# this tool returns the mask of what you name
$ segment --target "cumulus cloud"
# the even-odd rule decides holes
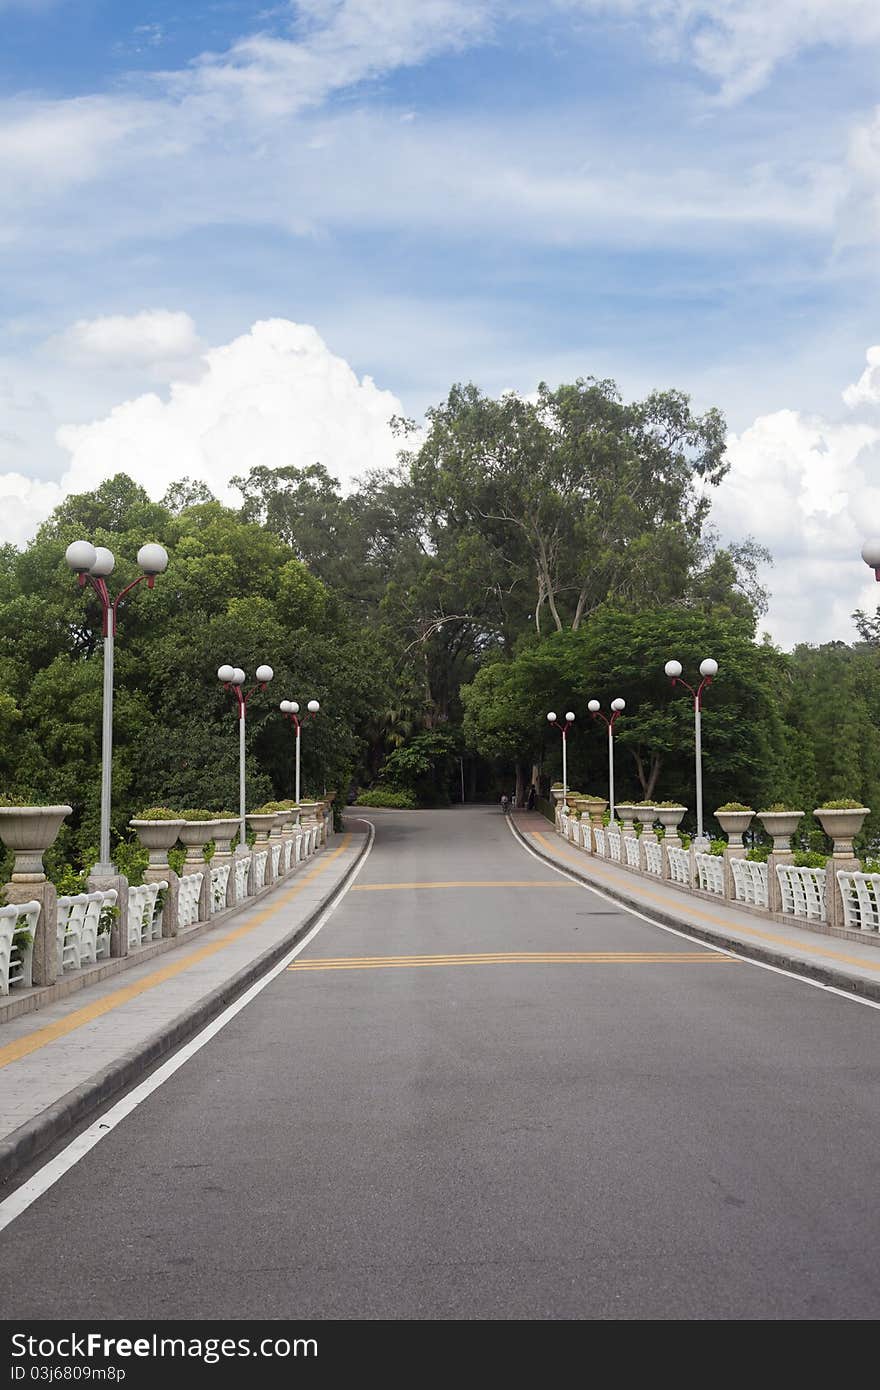
[[[152,392],[119,405],[105,418],[86,425],[61,427],[56,437],[71,459],[60,485],[65,493],[89,490],[115,472],[125,471],[158,499],[182,475],[203,481],[219,496],[232,500],[238,496],[227,486],[231,476],[245,473],[253,466],[305,465],[320,461],[345,484],[368,469],[394,463],[397,445],[387,422],[403,409],[395,396],[378,388],[368,375],[360,379],[343,359],[332,354],[313,327],[279,319],[256,323],[249,333],[204,354],[204,371],[197,381],[174,381],[167,400]]]
[[[562,5],[602,13],[613,13],[651,24],[655,38],[672,54],[688,58],[718,84],[721,98],[729,103],[749,96],[763,86],[780,63],[804,49],[825,45],[845,47],[880,43],[880,9],[875,0],[674,0],[561,0]]]
[[[149,366],[160,367],[191,358],[200,352],[201,346],[192,317],[184,312],[161,309],[143,311],[133,315],[111,315],[79,320],[51,342],[51,346],[65,357],[72,365],[87,368],[99,367],[124,368]]]
[[[880,511],[880,410],[874,409],[858,419],[831,420],[786,409],[760,417],[747,429],[728,438],[729,474],[713,503],[713,517],[723,536],[734,537],[750,534],[771,550],[775,564],[765,577],[772,593],[765,627],[783,647],[801,641],[853,640],[852,611],[859,606],[872,610],[879,600],[860,556],[861,544]],[[879,390],[880,347],[872,347],[867,354],[869,366],[860,380],[843,393],[848,406],[880,404]]]

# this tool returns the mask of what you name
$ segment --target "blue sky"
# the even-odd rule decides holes
[[[876,473],[880,379],[842,401],[878,338],[877,240],[880,229],[880,5],[868,0],[524,0],[304,0],[298,3],[0,0],[0,476],[0,495],[18,499],[9,537],[21,541],[57,495],[119,465],[135,472],[132,419],[142,453],[151,437],[220,487],[235,442],[252,436],[261,460],[311,448],[344,478],[390,455],[378,419],[390,399],[414,417],[467,377],[496,392],[592,374],[616,378],[627,395],[674,384],[728,414],[735,467],[716,519],[724,534],[757,534],[777,555],[769,629],[785,643],[816,629],[797,576],[809,562],[819,583],[833,582],[868,514],[880,515]],[[849,636],[848,611],[870,597],[859,569],[836,587],[823,635]],[[787,526],[754,505],[755,478],[768,475]],[[267,319],[313,326],[316,335],[269,332],[257,342],[250,328]],[[289,422],[276,404],[292,371],[298,418]],[[192,447],[194,430],[212,438],[210,459]]]

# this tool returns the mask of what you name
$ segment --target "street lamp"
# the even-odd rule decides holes
[[[549,712],[546,717],[549,723],[559,728],[562,736],[563,799],[562,804],[562,813],[568,815],[567,796],[567,731],[575,720],[575,715],[572,711],[565,714],[565,725],[560,725],[557,720],[556,712]]]
[[[295,783],[295,800],[298,805],[300,801],[300,738],[302,722],[299,717],[300,705],[294,701],[285,700],[280,703],[281,713],[294,723],[296,732]],[[320,710],[320,703],[316,700],[310,700],[307,706],[307,718],[314,718]]]
[[[875,576],[878,582],[880,582],[880,538],[873,538],[865,541],[861,551],[862,558],[869,567],[874,570]]]
[[[594,699],[589,701],[588,707],[593,719],[601,718],[607,725],[608,733],[610,822],[613,827],[615,816],[614,770],[613,739],[613,728],[616,720],[625,708],[625,701],[621,698],[616,698],[611,703],[611,717],[607,716],[601,712],[600,702]]]
[[[681,684],[690,692],[694,700],[695,730],[695,746],[697,817],[697,843],[704,842],[703,825],[702,772],[701,759],[701,714],[703,690],[710,685],[718,670],[718,663],[710,657],[702,661],[699,668],[700,674],[703,678],[696,690],[680,678],[683,670],[681,663],[675,660],[668,661],[665,666],[665,673],[671,680],[672,685]]]
[[[239,733],[240,852],[247,848],[246,831],[245,740],[246,710],[249,700],[257,690],[264,690],[268,682],[272,680],[274,673],[272,667],[264,664],[258,667],[255,674],[257,683],[247,693],[243,690],[246,674],[243,669],[226,664],[221,666],[217,672],[218,679],[223,683],[225,689],[233,692],[238,707]]]
[[[69,545],[65,553],[66,562],[77,575],[80,587],[91,586],[98,595],[102,606],[103,624],[102,768],[101,791],[99,862],[93,868],[93,875],[105,877],[115,874],[116,870],[110,856],[110,822],[112,791],[113,680],[114,665],[114,647],[119,605],[128,593],[146,579],[149,590],[153,588],[156,576],[165,572],[168,565],[168,554],[160,544],[152,543],[144,544],[137,553],[137,562],[143,573],[112,599],[106,582],[116,566],[114,555],[108,548],[80,540]]]

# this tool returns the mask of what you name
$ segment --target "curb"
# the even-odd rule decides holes
[[[597,883],[576,868],[564,865],[536,845],[530,844],[512,818],[507,816],[512,830],[519,843],[552,866],[605,896],[635,910],[662,925],[671,927],[687,936],[717,946],[758,963],[772,966],[824,986],[880,1003],[880,980],[873,980],[851,975],[832,967],[817,964],[756,943],[746,942],[722,932],[692,924],[661,908],[647,907],[636,898],[615,887]],[[550,825],[550,833],[556,833]]]
[[[116,1095],[143,1078],[146,1073],[210,1022],[282,958],[311,928],[333,898],[352,878],[371,846],[374,836],[374,832],[366,834],[360,851],[343,876],[320,900],[303,922],[203,998],[187,1013],[181,1015],[165,1028],[105,1066],[87,1081],[74,1088],[51,1106],[12,1132],[0,1145],[0,1184],[4,1184],[42,1152]]]

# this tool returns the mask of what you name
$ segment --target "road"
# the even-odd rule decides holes
[[[494,808],[375,814],[376,843],[351,891],[302,956],[1,1235],[4,1316],[89,1318],[768,1319],[869,1318],[880,1313],[878,1012],[665,931],[566,879],[524,851]]]

